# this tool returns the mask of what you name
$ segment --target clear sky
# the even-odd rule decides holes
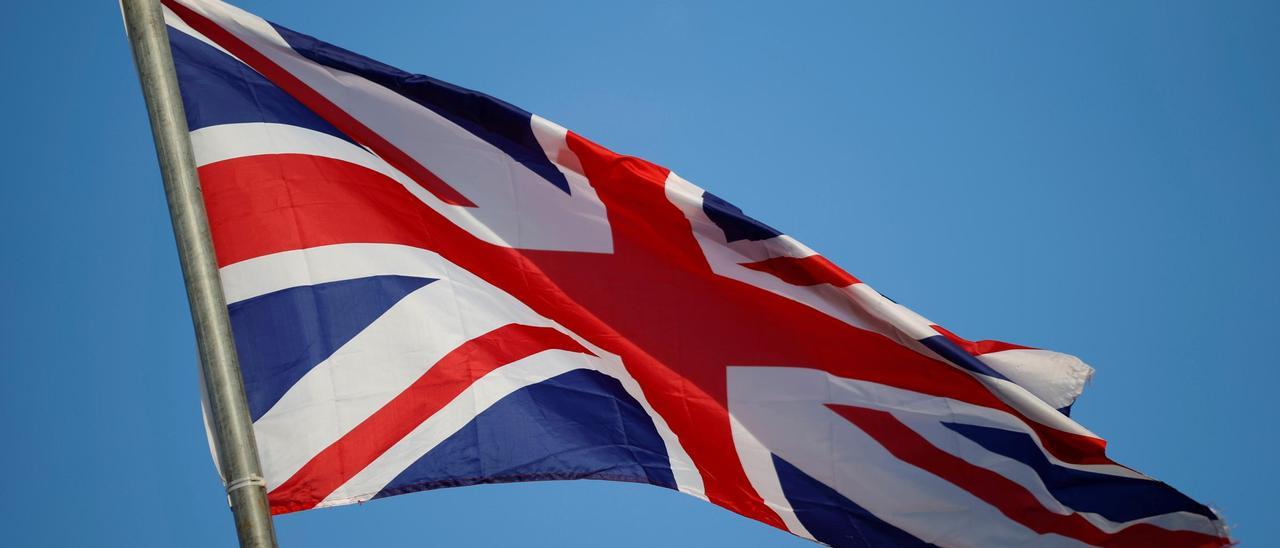
[[[1275,1],[983,3],[737,2],[603,6],[614,3],[242,0],[239,5],[280,23],[392,64],[496,95],[614,149],[659,162],[805,242],[893,298],[968,338],[993,338],[1078,354],[1099,370],[1074,412],[1081,423],[1110,440],[1111,456],[1220,509],[1245,545],[1263,545],[1280,536],[1277,506],[1276,313],[1280,300],[1280,4]],[[193,335],[140,92],[115,2],[9,2],[0,21],[0,95],[6,108],[0,205],[0,470],[0,525],[10,546],[227,546],[235,536],[201,426]],[[797,539],[681,494],[647,486],[582,481],[471,487],[414,494],[341,509],[305,512],[277,518],[278,535],[286,546],[603,546],[807,546]]]

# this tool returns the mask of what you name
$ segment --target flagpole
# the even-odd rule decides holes
[[[149,116],[194,325],[204,385],[207,392],[215,446],[241,547],[273,547],[277,545],[231,328],[214,252],[162,10],[159,0],[121,0],[121,8]]]

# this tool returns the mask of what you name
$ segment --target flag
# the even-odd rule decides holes
[[[1166,485],[1110,460],[1103,440],[1067,416],[1093,370],[1073,356],[1000,342],[966,340],[892,301],[806,246],[663,167],[610,151],[550,121],[484,94],[391,67],[212,0],[163,0],[166,22],[272,511],[286,513],[444,487],[515,481],[594,479],[647,483],[680,491],[802,537],[833,545],[1222,545],[1230,540],[1216,512]]]

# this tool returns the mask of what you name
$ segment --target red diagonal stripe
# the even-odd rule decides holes
[[[561,350],[586,354],[592,354],[563,332],[552,328],[509,324],[465,343],[449,353],[400,394],[337,441],[315,456],[290,478],[269,494],[273,515],[312,508],[366,467],[483,376],[507,364],[547,350]]]
[[[800,286],[810,286],[822,284],[828,284],[838,287],[843,287],[859,282],[856,278],[839,267],[821,255],[812,255],[803,258],[789,257],[776,257],[761,261],[749,263],[741,263],[741,266],[770,274],[790,284]]]
[[[969,341],[938,325],[931,325],[933,329],[947,338],[973,356],[979,356],[985,354],[1009,350],[1030,349],[1034,348],[1005,342],[1001,341],[991,340]]]
[[[886,411],[829,403],[827,406],[873,438],[894,456],[954,484],[998,509],[1002,514],[1040,534],[1057,534],[1098,546],[1222,546],[1224,539],[1189,531],[1173,531],[1144,523],[1133,524],[1114,533],[1103,531],[1079,514],[1062,515],[1049,511],[1023,486],[989,469],[977,466],[937,447]]]
[[[472,202],[406,153],[401,150],[285,69],[228,31],[191,9],[173,0],[162,0],[163,4],[171,9],[190,26],[240,59],[290,95],[344,133],[368,148],[445,203],[467,207],[476,207]]]

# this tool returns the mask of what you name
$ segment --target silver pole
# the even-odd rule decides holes
[[[151,125],[194,325],[204,384],[207,390],[216,449],[241,547],[273,547],[277,545],[230,324],[217,266],[162,11],[159,0],[121,0],[121,6]]]

